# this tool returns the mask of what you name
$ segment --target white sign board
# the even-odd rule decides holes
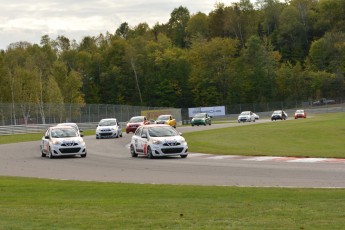
[[[194,117],[195,114],[200,113],[207,113],[209,115],[214,117],[219,116],[225,116],[225,106],[217,106],[213,107],[206,107],[190,108],[188,109],[189,117]]]

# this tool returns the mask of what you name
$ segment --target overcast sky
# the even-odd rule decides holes
[[[20,41],[26,41],[32,43],[39,44],[42,36],[47,34],[52,39],[56,39],[58,35],[63,35],[71,40],[75,39],[79,43],[84,36],[95,36],[101,33],[105,34],[107,31],[113,34],[122,22],[126,22],[132,27],[144,22],[148,23],[150,27],[159,22],[160,24],[168,22],[172,11],[180,6],[187,7],[191,14],[202,12],[207,14],[214,10],[214,6],[216,2],[221,2],[228,6],[233,2],[239,2],[239,0],[225,0],[223,1],[211,0],[111,0],[0,0],[1,11],[0,16],[0,49],[6,49],[9,44]]]

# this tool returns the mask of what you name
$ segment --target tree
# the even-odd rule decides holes
[[[188,22],[186,30],[188,41],[188,45],[190,45],[194,39],[195,40],[200,41],[208,39],[209,35],[208,18],[206,14],[199,12],[196,14],[191,16],[190,20]]]
[[[186,29],[190,18],[190,14],[187,8],[180,6],[179,8],[175,8],[172,12],[170,16],[171,16],[168,23],[168,37],[172,40],[173,44],[177,46],[182,48],[186,47],[186,40],[187,34]]]
[[[251,36],[246,43],[246,48],[242,50],[241,55],[232,66],[234,78],[233,91],[235,94],[231,97],[231,101],[238,103],[266,102],[273,98],[274,98],[275,78],[275,72],[280,58],[279,53],[272,50],[272,46],[268,43],[266,44],[260,40],[259,36]]]
[[[213,38],[210,42],[198,43],[194,43],[190,52],[189,53],[189,61],[191,64],[191,73],[189,82],[193,97],[195,106],[221,105],[227,103],[228,95],[232,93],[229,89],[231,86],[231,73],[230,67],[237,53],[237,41],[225,38]]]

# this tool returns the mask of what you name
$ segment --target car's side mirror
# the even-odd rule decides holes
[[[179,135],[182,136],[182,134],[183,133],[179,132]]]
[[[45,136],[45,139],[50,139],[50,137],[49,136]]]
[[[143,138],[147,138],[147,134],[142,134],[141,137]]]
[[[84,137],[84,135],[82,134],[79,136]]]

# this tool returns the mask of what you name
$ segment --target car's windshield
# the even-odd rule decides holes
[[[76,137],[77,135],[77,133],[75,129],[73,128],[55,128],[51,130],[51,136],[54,138],[61,138],[72,137]]]
[[[274,111],[273,115],[274,114],[282,114],[282,111]]]
[[[167,115],[162,115],[158,117],[157,120],[169,120],[169,117],[171,116]]]
[[[143,122],[144,120],[144,118],[142,117],[133,117],[128,121],[131,123]]]
[[[176,130],[171,127],[150,127],[149,130],[149,135],[152,137],[162,137],[177,136],[178,134]]]
[[[205,114],[201,113],[197,114],[193,117],[198,118],[204,118],[205,116]]]
[[[99,126],[112,126],[116,125],[116,120],[102,120],[99,122]]]
[[[242,112],[241,115],[250,115],[250,112]]]
[[[297,110],[296,113],[304,113],[304,111],[302,110]]]

